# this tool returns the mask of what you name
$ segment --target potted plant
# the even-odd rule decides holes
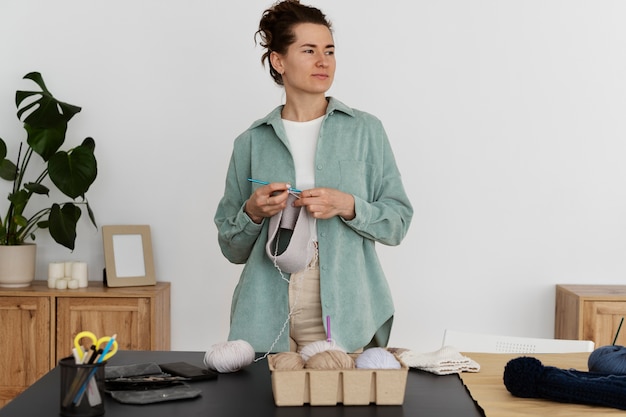
[[[27,134],[25,143],[19,145],[15,163],[7,158],[7,145],[0,137],[0,178],[12,182],[12,187],[8,195],[8,209],[0,211],[0,274],[6,269],[19,266],[22,262],[16,260],[14,252],[21,249],[32,252],[32,278],[24,284],[13,271],[4,286],[28,286],[34,277],[34,243],[28,243],[27,239],[35,240],[35,232],[39,229],[48,229],[51,236],[57,243],[71,250],[75,247],[77,223],[84,208],[94,226],[97,227],[94,216],[85,195],[97,176],[97,162],[94,155],[95,141],[88,136],[80,145],[66,151],[60,150],[65,140],[68,123],[82,108],[57,100],[48,90],[40,73],[32,72],[23,77],[37,83],[41,91],[17,91],[15,97],[18,119],[22,122]],[[35,155],[39,155],[43,161],[42,171],[30,181],[26,180],[27,171]],[[61,203],[49,203],[49,181],[64,195],[72,200]],[[44,204],[40,208],[27,212],[26,208],[31,200]],[[12,251],[7,256],[2,253]],[[0,287],[3,278],[0,276]]]

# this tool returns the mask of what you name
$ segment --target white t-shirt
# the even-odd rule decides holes
[[[313,120],[304,122],[296,122],[283,119],[283,122],[290,146],[295,167],[295,171],[296,184],[291,185],[300,190],[311,188],[315,185],[315,178],[314,173],[316,148],[321,126],[324,116]]]
[[[296,122],[283,119],[283,122],[289,143],[292,155],[294,161],[296,184],[292,184],[292,187],[302,190],[308,189],[314,187],[315,183],[315,157],[318,139],[324,115],[314,120],[303,122]],[[316,228],[313,221],[313,226],[311,231],[313,239],[317,241]]]

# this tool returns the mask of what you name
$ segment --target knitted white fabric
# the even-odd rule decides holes
[[[479,364],[468,357],[462,355],[456,348],[449,346],[445,346],[435,352],[420,353],[409,350],[404,351],[398,354],[398,357],[409,367],[415,368],[439,375],[444,375],[463,372],[479,372],[480,368]]]

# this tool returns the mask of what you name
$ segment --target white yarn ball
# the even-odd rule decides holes
[[[401,368],[400,362],[396,359],[394,355],[384,348],[376,347],[378,348],[371,348],[366,350],[356,358],[355,363],[357,368],[366,369],[397,369]]]
[[[208,369],[223,373],[228,373],[237,371],[253,362],[255,357],[255,352],[253,347],[247,342],[243,340],[230,341],[215,344],[205,353],[204,360],[204,364]]]
[[[313,342],[303,347],[300,353],[305,362],[311,357],[318,353],[329,350],[338,350],[345,353],[345,350],[336,344],[334,340],[328,341],[323,340],[319,341]]]

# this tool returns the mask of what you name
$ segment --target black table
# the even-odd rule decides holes
[[[439,376],[411,369],[408,374],[404,405],[398,406],[327,406],[275,407],[267,360],[260,360],[238,372],[229,374],[220,374],[217,379],[190,383],[203,391],[202,395],[196,399],[166,402],[147,405],[130,405],[122,404],[107,396],[105,400],[105,417],[186,417],[191,416],[214,417],[299,417],[369,416],[402,417],[480,417],[485,416],[471,398],[457,375]],[[58,367],[51,371],[0,410],[0,417],[42,417],[59,415],[60,403],[59,385],[60,381],[60,372]],[[202,366],[204,352],[154,351],[121,351],[108,361],[112,365],[121,365],[150,362],[162,363],[183,361]]]

